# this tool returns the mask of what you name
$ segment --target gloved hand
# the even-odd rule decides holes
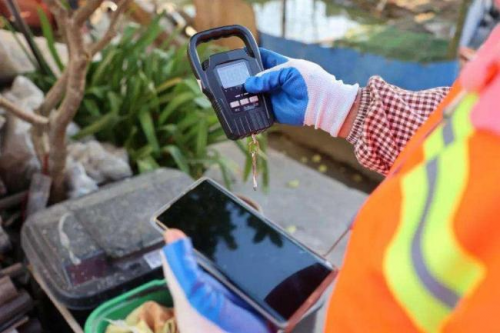
[[[318,65],[309,61],[289,58],[260,47],[263,64],[266,70],[253,77],[248,78],[245,83],[245,89],[251,93],[269,93],[277,122],[290,125],[307,125],[322,129],[333,136],[337,136],[358,94],[359,85],[348,85],[338,80],[332,75],[328,73]]]
[[[165,240],[168,244],[163,248],[162,255],[165,277],[174,301],[174,310],[179,331],[183,333],[267,333],[271,332],[264,320],[251,310],[245,302],[228,290],[212,277],[201,270],[196,262],[191,242],[181,231],[172,229],[165,233]]]

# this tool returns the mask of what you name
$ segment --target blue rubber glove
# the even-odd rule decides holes
[[[263,319],[253,312],[245,302],[229,291],[217,281],[200,269],[195,259],[191,242],[180,230],[170,230],[164,235],[168,245],[163,248],[162,255],[165,277],[173,298],[177,324],[180,332],[185,333],[270,333],[270,329]]]
[[[271,100],[275,116],[278,122],[285,124],[298,126],[307,125],[322,129],[333,136],[337,136],[355,100],[359,90],[359,85],[348,85],[343,83],[314,63],[303,60],[289,58],[260,47],[263,64],[266,70],[253,77],[248,78],[245,83],[245,89],[251,93],[270,93]]]

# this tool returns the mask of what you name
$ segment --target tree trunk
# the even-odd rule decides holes
[[[85,88],[86,76],[88,62],[84,57],[73,61],[71,65],[75,67],[75,71],[71,70],[71,74],[68,80],[66,95],[60,108],[55,114],[55,119],[51,123],[52,127],[49,136],[49,144],[50,148],[49,159],[49,173],[53,182],[53,192],[52,197],[56,202],[64,199],[66,191],[64,180],[65,178],[65,170],[67,155],[66,130],[77,111],[83,98]]]
[[[67,156],[66,129],[74,117],[83,99],[85,88],[87,68],[90,60],[90,56],[86,51],[82,33],[72,35],[71,31],[80,29],[75,17],[68,21],[68,27],[66,27],[66,35],[67,43],[70,54],[70,61],[68,65],[68,76],[67,80],[66,93],[59,109],[50,116],[50,121],[49,144],[50,148],[49,157],[49,174],[52,178],[53,184],[52,200],[56,202],[65,199],[65,169]]]

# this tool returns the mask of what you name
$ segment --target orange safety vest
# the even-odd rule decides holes
[[[429,332],[500,332],[500,72],[491,72],[492,80],[478,92],[468,94],[448,118],[442,112],[461,91],[460,84],[456,84],[447,98],[413,137],[398,158],[388,176],[364,204],[355,221],[344,264],[329,304],[325,332]],[[485,61],[500,44],[500,28],[497,28],[473,61]]]

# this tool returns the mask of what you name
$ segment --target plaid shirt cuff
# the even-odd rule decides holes
[[[361,100],[357,116],[347,140],[354,145],[355,154],[359,162],[366,167],[382,174],[387,174],[399,154],[413,135],[442,101],[449,91],[448,87],[437,88],[421,91],[408,91],[389,84],[379,77],[375,76],[370,79],[366,87],[361,90]]]

